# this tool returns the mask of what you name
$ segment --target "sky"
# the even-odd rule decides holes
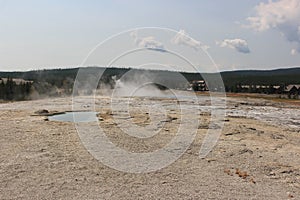
[[[191,0],[187,1],[179,0],[73,0],[0,0],[0,71],[13,71],[38,69],[61,68],[92,65],[107,66],[110,60],[127,51],[138,48],[145,48],[149,51],[131,53],[112,64],[118,66],[148,66],[152,63],[160,63],[156,67],[163,66],[178,67],[182,65],[182,70],[190,71],[173,55],[183,55],[195,65],[206,71],[219,71],[243,69],[270,69],[300,66],[300,0],[279,0],[273,1],[241,0]],[[139,29],[142,27],[160,27],[155,29]],[[117,34],[113,39],[105,40]],[[98,44],[106,40],[104,45]]]

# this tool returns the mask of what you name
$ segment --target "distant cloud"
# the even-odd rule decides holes
[[[242,53],[250,53],[250,49],[249,49],[247,41],[242,39],[226,39],[221,42],[215,42],[221,47],[228,47],[234,49],[239,52]]]
[[[146,48],[150,50],[158,51],[162,52],[166,52],[166,51],[163,44],[155,39],[153,36],[143,37],[145,38],[139,38],[137,35],[137,31],[134,31],[130,33],[130,36],[132,36],[136,45],[141,48]]]
[[[209,46],[203,45],[201,42],[194,39],[189,36],[185,31],[186,30],[180,30],[171,41],[173,44],[184,45],[188,46],[196,50],[197,51],[202,48],[206,50],[207,48],[208,50]]]
[[[297,54],[297,50],[296,49],[292,49],[291,51],[291,55],[296,55]]]
[[[257,31],[264,31],[270,29],[278,29],[284,36],[289,42],[293,42],[297,44],[297,48],[295,50],[300,53],[300,0],[280,0],[275,2],[271,1],[265,3],[261,3],[255,7],[256,14],[252,17],[248,17],[247,20],[250,23],[244,27],[252,28]]]

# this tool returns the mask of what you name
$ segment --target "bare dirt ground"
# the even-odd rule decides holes
[[[59,98],[33,101],[0,104],[0,199],[300,199],[300,129],[296,127],[300,121],[297,114],[293,119],[293,126],[286,126],[284,121],[280,123],[270,120],[256,119],[251,117],[227,114],[222,134],[217,145],[206,158],[200,159],[198,155],[203,139],[209,127],[210,113],[205,111],[201,111],[202,122],[197,132],[196,138],[187,151],[176,161],[167,167],[154,172],[138,174],[121,172],[105,166],[86,151],[80,140],[73,123],[65,122],[45,121],[46,116],[33,116],[34,112],[41,109],[61,112],[71,110],[71,98]],[[130,151],[148,152],[162,146],[171,138],[179,119],[176,111],[170,114],[172,118],[166,122],[159,136],[143,141],[121,133],[115,125],[109,108],[104,106],[109,104],[109,98],[98,98],[97,102],[101,105],[97,109],[103,127],[113,142]],[[228,110],[238,109],[245,111],[263,108],[262,113],[274,109],[280,111],[286,109],[292,113],[299,113],[300,106],[257,99],[237,98],[228,98]],[[132,111],[133,122],[140,126],[147,124],[149,119],[146,111]],[[172,100],[164,99],[158,101],[172,104]],[[136,103],[141,101],[137,98]]]

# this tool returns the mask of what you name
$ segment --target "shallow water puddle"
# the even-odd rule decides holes
[[[68,112],[61,114],[59,114],[51,116],[48,117],[49,121],[55,121],[72,122],[76,122],[74,123],[81,122],[94,122],[98,121],[97,115],[96,117],[97,112],[93,112],[89,111],[90,112]]]

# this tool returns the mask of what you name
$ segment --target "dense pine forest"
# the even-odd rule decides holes
[[[0,79],[0,99],[5,100],[25,100],[29,99],[31,92],[32,87],[32,83],[30,82],[26,82],[16,83],[12,78],[8,78],[4,81],[3,79]]]

